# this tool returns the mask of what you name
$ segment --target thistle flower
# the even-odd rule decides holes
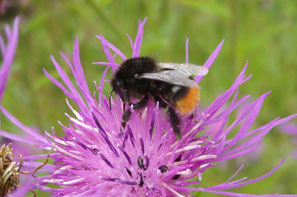
[[[0,149],[0,158],[1,162],[0,169],[0,174],[1,178],[0,185],[0,196],[4,196],[5,194],[9,193],[13,190],[19,186],[19,173],[20,167],[21,166],[17,167],[17,162],[14,161],[14,156],[13,151],[11,147],[11,145],[3,145]]]
[[[18,30],[19,18],[15,18],[12,31],[8,25],[5,25],[5,32],[7,40],[6,46],[3,38],[0,34],[0,53],[2,57],[2,64],[0,68],[0,102],[7,84],[8,78],[13,61],[17,46],[18,40]]]
[[[21,167],[20,162],[16,160],[13,151],[11,144],[5,145],[4,143],[0,148],[0,196],[4,196],[12,191],[16,188],[20,186],[19,174]],[[6,45],[3,38],[0,34],[0,49],[1,53],[2,64],[0,68],[0,102],[1,102],[3,94],[5,90],[7,84],[8,78],[11,68],[16,50],[18,41],[18,30],[19,20],[17,17],[14,21],[12,30],[8,25],[5,25],[5,32],[7,41]]]
[[[94,62],[106,66],[99,85],[95,81],[96,91],[92,94],[88,87],[79,56],[78,39],[75,40],[72,60],[68,59],[62,52],[61,55],[70,68],[75,79],[75,86],[55,59],[51,57],[53,63],[64,83],[60,82],[44,70],[47,77],[57,86],[61,89],[70,100],[65,101],[74,115],[65,114],[70,119],[68,124],[60,123],[65,135],[61,137],[57,136],[54,127],[51,134],[45,131],[45,137],[32,132],[32,129],[25,126],[18,121],[2,107],[0,109],[7,117],[34,140],[13,135],[3,131],[1,134],[12,139],[38,145],[42,149],[53,147],[55,152],[49,156],[53,160],[53,164],[48,164],[41,170],[48,175],[36,177],[34,187],[47,191],[56,196],[189,196],[194,191],[208,192],[234,196],[243,196],[243,194],[228,192],[226,190],[243,186],[260,180],[267,177],[278,169],[284,160],[269,172],[258,178],[246,181],[246,178],[233,180],[234,176],[243,168],[241,167],[224,183],[214,186],[203,188],[198,185],[203,181],[208,182],[201,177],[207,169],[214,168],[226,161],[243,155],[257,148],[264,136],[275,126],[283,123],[295,117],[294,115],[282,119],[278,118],[256,129],[250,129],[258,114],[264,100],[270,92],[264,94],[249,104],[232,123],[228,124],[229,117],[249,96],[238,99],[238,87],[252,77],[245,75],[246,65],[230,88],[213,101],[211,105],[201,112],[196,111],[190,116],[181,117],[182,140],[177,141],[170,125],[168,118],[158,104],[151,102],[141,111],[133,111],[125,130],[120,134],[120,130],[123,111],[123,103],[119,97],[111,98],[111,110],[108,100],[103,94],[106,73],[110,67],[114,73],[119,66],[115,60],[116,55],[124,60],[128,58],[122,52],[101,35],[97,36],[100,40],[109,62]],[[140,22],[137,35],[134,41],[128,36],[132,49],[132,57],[139,57],[145,20]],[[222,41],[204,64],[205,67],[210,68],[220,51],[224,41]],[[29,164],[36,164],[33,160],[45,158],[46,154],[24,157]],[[236,127],[241,127],[233,138],[229,134]],[[61,187],[53,188],[46,184],[54,184]],[[197,84],[203,77],[196,77]],[[186,62],[188,62],[188,55],[186,51]],[[210,127],[216,123],[216,129]]]
[[[1,130],[0,131],[1,138],[4,137],[1,141],[0,154],[0,196],[24,196],[27,192],[33,188],[32,180],[30,176],[25,177],[21,174],[32,174],[33,171],[22,171],[25,169],[31,170],[33,166],[27,161],[25,167],[24,167],[22,159],[23,155],[29,155],[33,152],[26,146],[18,142],[25,142],[29,145],[31,140],[31,144],[38,144],[38,141],[35,140],[36,136],[40,135],[38,131],[29,128],[23,125],[22,130],[30,130],[30,134],[26,137],[21,137],[17,135],[11,134]],[[0,70],[0,103],[6,87],[17,46],[18,41],[19,27],[19,18],[17,17],[15,18],[12,30],[8,25],[5,25],[5,32],[7,41],[6,45],[3,38],[0,34],[0,44],[2,63]],[[43,141],[42,144],[46,144],[46,141]],[[35,165],[41,162],[34,162]],[[17,142],[12,144],[12,140]],[[27,138],[29,140],[24,140]],[[15,156],[18,155],[18,158]]]

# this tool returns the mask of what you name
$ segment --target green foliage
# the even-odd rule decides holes
[[[42,67],[46,68],[52,75],[57,76],[56,70],[50,60],[50,53],[61,63],[70,75],[70,71],[57,52],[62,51],[70,57],[75,36],[79,38],[81,58],[87,78],[92,88],[94,79],[99,83],[103,67],[92,65],[93,61],[105,61],[105,57],[99,41],[94,35],[102,34],[128,56],[132,53],[126,33],[135,38],[137,27],[137,20],[147,17],[141,54],[155,57],[161,61],[185,62],[185,40],[189,36],[189,57],[191,63],[202,64],[221,40],[225,37],[225,43],[221,53],[215,62],[208,75],[201,81],[202,93],[201,103],[206,105],[211,103],[213,99],[230,86],[248,59],[249,61],[247,74],[253,73],[253,78],[240,88],[240,95],[252,94],[252,99],[270,90],[274,90],[267,99],[259,116],[256,126],[265,123],[278,116],[286,116],[297,112],[296,56],[297,50],[297,2],[288,0],[280,1],[259,0],[241,1],[232,0],[226,1],[213,0],[209,1],[195,0],[161,0],[139,1],[125,0],[120,1],[112,0],[99,0],[45,1],[31,0],[21,11],[20,39],[15,62],[7,90],[4,96],[3,104],[9,111],[26,124],[40,128],[40,131],[51,130],[52,125],[59,131],[58,119],[67,124],[67,119],[63,114],[68,111],[63,93],[49,81],[42,72]],[[290,145],[288,137],[274,129],[265,139],[264,150],[260,157],[254,161],[246,159],[246,169],[236,176],[253,178],[270,170],[285,156],[289,156],[294,146]],[[296,183],[297,175],[295,168],[297,162],[290,157],[279,171],[266,180],[247,186],[236,191],[255,194],[278,193],[297,193]],[[241,161],[237,160],[222,167],[206,172],[203,178],[203,186],[210,186],[225,180],[241,165]],[[12,126],[3,118],[2,126],[10,130],[19,131]],[[108,94],[110,87],[106,87],[105,93]],[[198,194],[202,197],[210,194]]]

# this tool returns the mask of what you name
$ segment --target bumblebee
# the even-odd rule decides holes
[[[153,99],[157,102],[159,102],[159,106],[163,108],[168,108],[167,112],[169,116],[169,120],[177,139],[181,139],[180,123],[180,119],[176,111],[176,110],[182,114],[188,114],[193,111],[199,100],[199,88],[192,76],[203,76],[208,73],[208,69],[202,66],[198,66],[193,64],[179,63],[159,63],[150,57],[138,57],[125,60],[121,65],[111,80],[112,92],[114,91],[119,95],[123,102],[134,108],[132,109],[140,109],[146,106],[149,99]],[[129,120],[131,113],[130,107],[129,109],[125,109],[122,118],[122,127],[124,127]],[[136,98],[139,102],[135,103],[131,103],[131,98]]]

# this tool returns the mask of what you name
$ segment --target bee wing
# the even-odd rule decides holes
[[[139,76],[137,76],[137,78],[146,79],[158,80],[161,81],[176,85],[181,86],[189,87],[193,87],[197,88],[198,86],[195,81],[191,79],[186,75],[179,72],[175,70],[165,70],[163,71],[162,71],[154,73],[145,73]]]
[[[206,67],[197,65],[195,64],[177,63],[158,63],[159,66],[163,68],[176,70],[177,71],[182,74],[189,76],[193,75],[198,76],[203,76],[207,74],[208,73],[208,69]]]

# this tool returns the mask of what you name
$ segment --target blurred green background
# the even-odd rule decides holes
[[[199,83],[202,88],[201,104],[208,105],[221,93],[228,88],[239,73],[248,59],[249,63],[247,74],[253,74],[252,78],[240,88],[240,96],[251,94],[253,99],[272,89],[272,94],[267,98],[256,122],[255,127],[263,124],[279,116],[283,117],[297,112],[297,74],[296,70],[297,42],[297,1],[285,0],[280,1],[262,0],[239,1],[233,0],[224,1],[216,0],[205,1],[199,0],[124,0],[120,1],[110,0],[78,0],[66,1],[54,0],[48,1],[28,0],[14,1],[16,7],[0,17],[1,26],[6,23],[11,23],[15,12],[21,16],[19,45],[8,86],[2,104],[21,121],[28,125],[40,128],[40,131],[50,130],[53,125],[57,131],[61,130],[57,123],[58,119],[67,124],[64,113],[68,111],[65,101],[65,97],[60,90],[49,81],[41,71],[44,66],[53,76],[58,76],[50,59],[51,53],[63,65],[68,74],[71,74],[57,52],[62,51],[69,56],[71,56],[74,38],[78,37],[80,45],[80,55],[89,84],[94,90],[93,83],[94,79],[99,82],[104,67],[90,64],[94,61],[106,61],[100,42],[94,35],[103,34],[110,42],[114,44],[128,56],[132,55],[126,32],[134,39],[137,31],[137,20],[147,16],[148,20],[144,28],[144,36],[141,55],[153,56],[163,62],[185,62],[185,40],[189,36],[189,57],[191,63],[203,64],[220,41],[225,37],[225,42],[221,52],[207,76]],[[285,164],[274,174],[265,180],[231,191],[255,194],[267,194],[278,193],[297,194],[297,161],[290,155],[296,145],[291,144],[290,137],[280,133],[276,127],[264,139],[259,157],[253,159],[249,157],[228,162],[223,167],[209,170],[203,176],[202,186],[211,186],[227,180],[243,162],[246,168],[236,177],[245,177],[254,178],[265,173],[274,167],[283,157],[287,157]],[[2,127],[10,131],[18,131],[2,116]],[[213,194],[198,194],[194,196],[217,196]],[[104,93],[108,93],[110,89],[107,86]]]

